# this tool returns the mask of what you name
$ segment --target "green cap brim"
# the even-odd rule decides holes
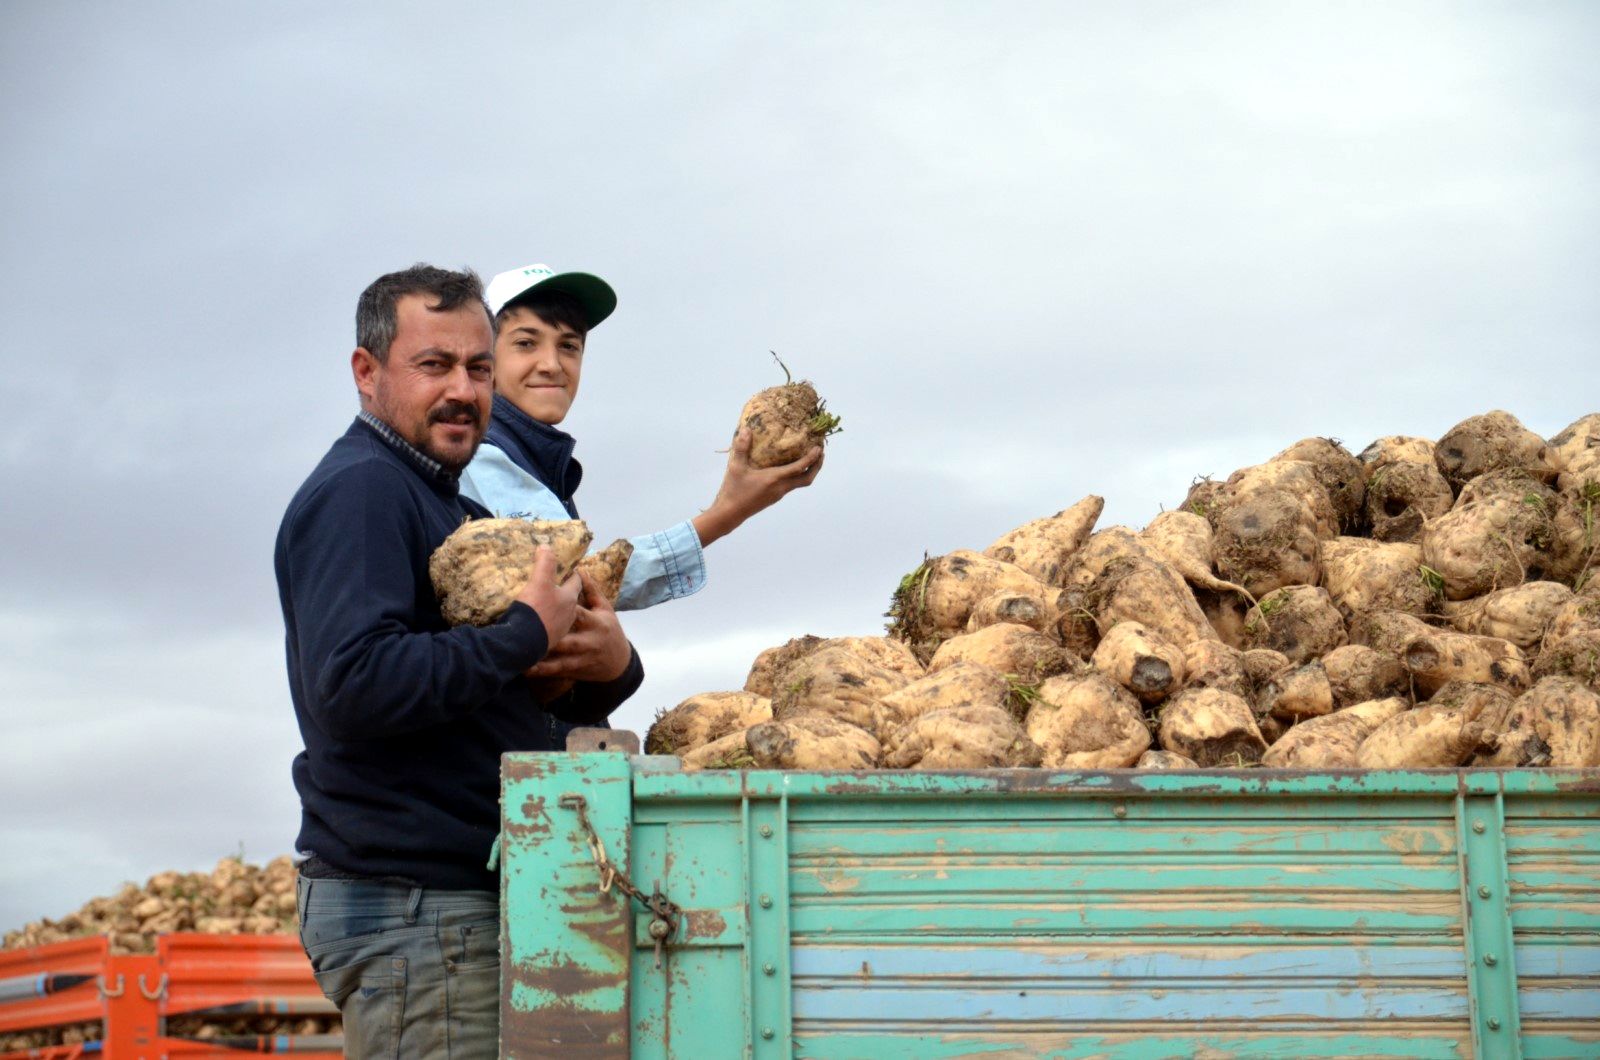
[[[609,316],[616,309],[617,297],[613,289],[603,280],[591,274],[579,272],[555,274],[531,285],[504,303],[502,309],[515,306],[527,300],[536,292],[559,291],[571,297],[585,316],[588,328],[592,329]]]

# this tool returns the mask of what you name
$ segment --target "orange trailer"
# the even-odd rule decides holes
[[[342,1056],[342,1035],[261,1035],[203,1039],[168,1035],[168,1020],[185,1015],[218,1021],[253,1016],[332,1016],[338,1010],[323,997],[297,939],[287,935],[227,935],[179,933],[159,936],[153,955],[112,955],[105,935],[0,952],[0,1034],[57,1028],[85,1023],[99,1023],[100,1036],[81,1043],[0,1053],[0,1060],[73,1060],[82,1056],[111,1060],[222,1060],[246,1053],[292,1054],[304,1060],[339,1060]]]

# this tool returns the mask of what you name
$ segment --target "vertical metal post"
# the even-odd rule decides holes
[[[1503,792],[1457,795],[1457,815],[1461,870],[1460,874],[1467,969],[1474,1050],[1474,1056],[1519,1060],[1522,1056],[1517,980],[1510,909]]]
[[[105,1056],[113,1060],[153,1057],[162,1033],[161,994],[146,987],[162,978],[159,959],[152,955],[112,956],[107,958],[101,988],[105,1009],[103,1048]]]
[[[748,943],[752,1060],[788,1060],[793,1056],[790,977],[789,833],[786,792],[777,798],[746,796],[747,906],[749,921]]]

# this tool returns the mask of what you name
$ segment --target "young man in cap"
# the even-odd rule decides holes
[[[584,581],[590,679],[556,704],[542,704],[526,674],[574,626],[580,590],[578,578],[556,584],[554,556],[541,548],[532,577],[503,617],[488,627],[446,625],[427,574],[430,554],[465,519],[490,514],[458,491],[458,481],[489,423],[494,337],[477,275],[419,265],[375,280],[360,297],[352,365],[361,411],[289,503],[277,538],[275,566],[285,624],[289,686],[305,749],[293,760],[292,775],[301,799],[299,914],[302,941],[324,993],[341,1008],[348,1057],[493,1058],[498,1050],[498,876],[488,867],[499,825],[499,755],[508,750],[555,750],[564,746],[562,722],[598,724],[640,685],[643,670],[605,601]]]
[[[578,390],[588,332],[610,315],[618,302],[613,289],[601,278],[582,272],[558,272],[544,265],[531,265],[496,275],[485,292],[495,324],[495,392],[492,417],[484,443],[462,475],[462,490],[499,516],[558,520],[578,517],[574,497],[583,472],[572,455],[576,440],[557,428],[569,412]],[[616,604],[618,610],[640,609],[695,593],[706,579],[702,549],[797,488],[813,483],[824,456],[819,446],[796,462],[762,470],[750,466],[750,432],[741,429],[732,446],[723,482],[711,505],[694,517],[665,530],[631,539],[634,547]],[[588,672],[584,637],[585,617],[581,610],[575,632],[532,672],[539,676],[580,677]]]

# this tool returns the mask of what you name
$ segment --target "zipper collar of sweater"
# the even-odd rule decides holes
[[[367,410],[361,409],[357,418],[416,470],[431,485],[451,495],[456,494],[459,489],[459,472],[450,471],[438,461],[417,449],[404,439],[389,425]]]
[[[554,426],[536,420],[524,412],[508,399],[497,393],[494,397],[491,421],[485,439],[505,451],[517,465],[538,479],[568,507],[582,479],[582,465],[572,456],[576,443],[575,438]]]

